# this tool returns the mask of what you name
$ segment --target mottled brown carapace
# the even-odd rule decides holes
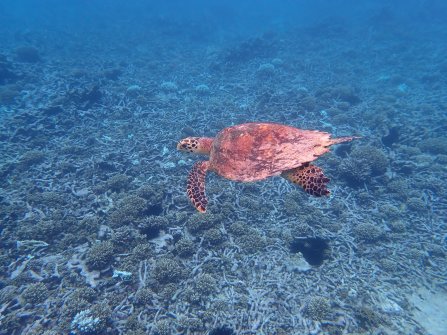
[[[300,166],[304,163],[310,162],[329,151],[329,146],[333,144],[351,140],[353,138],[330,139],[329,133],[312,130],[305,130],[283,125],[271,123],[249,123],[226,128],[217,134],[212,146],[210,157],[210,169],[224,177],[236,181],[255,181],[264,179],[271,176],[278,175],[282,172]]]
[[[330,146],[334,144],[350,141],[356,137],[346,137],[331,139],[331,134],[315,130],[305,130],[274,123],[247,123],[226,128],[219,132],[215,138],[204,138],[192,137],[181,140],[177,146],[179,150],[204,154],[209,154],[209,161],[203,161],[195,163],[188,177],[187,193],[193,204],[199,212],[205,212],[207,203],[205,192],[205,177],[208,170],[213,171],[223,177],[235,181],[250,182],[264,179],[271,176],[280,175],[303,187],[306,192],[315,196],[321,196],[330,194],[327,186],[329,179],[325,177],[322,170],[310,163],[328,151]]]

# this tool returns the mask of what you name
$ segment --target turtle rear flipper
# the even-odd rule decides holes
[[[206,198],[205,191],[205,179],[206,173],[208,169],[209,163],[208,161],[201,161],[194,163],[193,167],[188,176],[187,189],[187,194],[195,208],[202,213],[206,212],[206,207],[208,202]]]
[[[301,166],[284,172],[281,175],[285,178],[296,184],[300,185],[306,192],[310,194],[318,197],[331,194],[327,187],[327,183],[331,180],[325,176],[321,168],[310,164],[305,164]]]

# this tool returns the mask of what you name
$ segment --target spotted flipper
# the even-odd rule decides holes
[[[187,194],[195,208],[202,213],[206,213],[206,207],[208,202],[206,198],[205,191],[205,179],[206,173],[208,169],[209,163],[208,161],[201,161],[194,164],[193,167],[188,176],[187,189]]]
[[[330,180],[324,174],[321,168],[310,164],[306,164],[297,168],[283,172],[282,175],[285,178],[296,184],[300,185],[306,192],[310,194],[318,197],[326,195],[329,195],[330,192],[327,188],[327,184]]]

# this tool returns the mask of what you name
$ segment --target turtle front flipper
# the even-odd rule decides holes
[[[330,192],[327,188],[327,184],[330,180],[324,174],[321,168],[310,164],[305,164],[301,166],[284,172],[281,174],[285,178],[296,184],[300,185],[306,192],[310,194],[318,197],[326,195],[329,195]]]
[[[205,179],[206,173],[208,169],[209,163],[208,161],[201,161],[194,164],[193,167],[188,176],[187,189],[187,194],[195,208],[202,213],[206,213],[206,207],[208,202],[206,198],[205,191]]]

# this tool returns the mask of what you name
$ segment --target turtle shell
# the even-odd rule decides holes
[[[330,133],[313,130],[305,130],[274,123],[247,123],[226,128],[219,132],[213,142],[210,154],[210,168],[220,175],[230,180],[247,182],[261,180],[268,177],[281,174],[281,172],[295,168],[312,161],[329,151],[329,146],[336,142],[330,139]]]

